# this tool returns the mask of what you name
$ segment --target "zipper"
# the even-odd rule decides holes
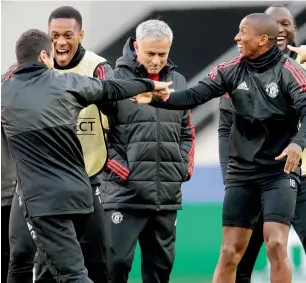
[[[156,181],[157,185],[156,194],[157,210],[160,210],[160,202],[159,195],[160,179],[159,175],[160,167],[160,128],[159,113],[160,109],[159,108],[155,108],[157,129],[157,170]]]

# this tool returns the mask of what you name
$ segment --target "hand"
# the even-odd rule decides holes
[[[300,146],[294,143],[290,143],[283,151],[280,155],[275,158],[275,160],[281,160],[287,156],[287,158],[286,163],[284,168],[284,172],[288,174],[291,172],[295,172],[299,164],[301,157],[302,150]]]
[[[168,88],[160,91],[154,91],[153,90],[152,95],[157,97],[162,100],[165,101],[169,98],[170,94],[170,89]]]
[[[130,99],[136,104],[147,104],[151,103],[153,96],[154,95],[150,92],[146,92],[148,93],[143,93],[133,97]]]
[[[287,45],[288,49],[297,53],[300,57],[300,62],[301,64],[306,62],[306,47],[305,45],[299,46],[301,47],[296,47],[289,45]]]
[[[154,90],[157,91],[161,91],[166,89],[171,85],[173,84],[172,80],[171,82],[165,82],[153,81],[155,86]]]

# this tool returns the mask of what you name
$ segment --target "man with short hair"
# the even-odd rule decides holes
[[[132,264],[137,241],[139,241],[142,255],[142,277],[144,283],[155,282],[165,283],[169,282],[175,256],[175,246],[177,210],[181,209],[182,203],[181,184],[190,179],[193,171],[195,131],[191,123],[189,111],[168,111],[147,106],[137,106],[130,100],[123,101],[109,104],[105,108],[105,113],[109,118],[110,127],[108,143],[108,163],[103,173],[102,194],[103,205],[106,215],[106,223],[108,234],[107,256],[109,279],[108,283],[127,283]],[[173,39],[173,34],[170,28],[165,22],[158,20],[151,20],[140,23],[136,30],[136,40],[130,37],[123,49],[123,56],[116,61],[115,78],[124,79],[147,77],[156,81],[173,81],[172,89],[179,90],[187,89],[185,77],[176,71],[176,67],[168,57]]]
[[[106,132],[108,131],[108,125],[106,116],[99,111],[96,105],[91,105],[81,111],[78,120],[78,138],[80,139],[85,160],[85,165],[91,182],[94,205],[94,212],[88,217],[84,234],[80,239],[81,246],[86,268],[88,269],[89,278],[96,283],[107,281],[105,253],[104,216],[100,193],[101,178],[99,175],[105,164],[107,155],[105,141]],[[84,32],[82,27],[83,21],[80,12],[74,8],[69,6],[62,6],[51,12],[48,21],[48,33],[52,38],[55,51],[54,66],[60,73],[73,72],[101,79],[111,79],[113,76],[113,70],[105,58],[101,57],[90,51],[84,49],[82,42],[84,36]],[[31,237],[22,231],[27,225],[20,220],[21,212],[19,208],[18,201],[14,201],[11,218],[10,242],[11,248],[11,258],[8,283],[13,283],[21,280],[25,283],[32,282],[33,259],[36,247],[30,246]],[[47,267],[43,267],[42,263],[35,266],[35,277],[38,282],[44,282],[44,278],[49,271]],[[39,256],[35,258],[39,263]]]
[[[18,186],[16,190],[21,208],[31,234],[40,255],[44,260],[50,271],[50,278],[44,278],[47,282],[53,278],[58,282],[94,282],[88,278],[80,245],[78,241],[79,236],[83,234],[88,215],[93,212],[93,202],[92,191],[84,163],[82,148],[76,132],[76,123],[79,112],[88,105],[109,102],[127,98],[140,92],[166,88],[170,84],[141,79],[130,81],[103,81],[76,74],[61,74],[53,69],[54,63],[54,49],[51,37],[36,29],[25,31],[18,40],[16,46],[16,54],[18,67],[12,77],[4,81],[1,87],[1,120],[17,169],[17,182]]]
[[[306,71],[293,60],[281,52],[277,45],[279,30],[278,25],[272,16],[262,13],[247,15],[241,22],[238,33],[235,38],[239,50],[240,56],[218,66],[196,86],[189,89],[168,94],[169,98],[164,101],[146,94],[138,96],[133,99],[135,103],[150,103],[154,106],[162,108],[179,110],[193,108],[210,100],[228,93],[232,100],[234,111],[234,120],[230,138],[230,160],[227,170],[225,196],[223,206],[223,239],[219,261],[214,274],[213,283],[235,283],[237,266],[245,251],[252,233],[252,229],[263,209],[264,227],[263,231],[268,257],[271,263],[270,283],[290,283],[292,279],[292,273],[287,253],[287,244],[290,226],[294,217],[297,191],[299,187],[300,177],[300,154],[306,145]],[[297,126],[301,121],[301,126],[299,132]]]
[[[279,29],[279,33],[277,43],[279,48],[291,58],[297,60],[297,54],[288,50],[288,44],[291,44],[295,46],[294,40],[296,29],[294,18],[288,9],[283,4],[274,4],[266,9],[265,13],[272,16],[278,23]],[[262,245],[264,241],[263,236],[263,217],[261,215],[253,230],[247,249],[237,267],[236,283],[251,283],[251,275]],[[233,109],[230,97],[227,95],[221,97],[220,103],[219,136],[219,154],[222,170],[223,179],[225,182],[227,166],[229,162],[229,141],[230,133],[233,122]],[[305,170],[302,170],[301,187],[297,195],[297,200],[295,212],[295,216],[293,222],[293,226],[301,241],[303,243],[305,252],[306,252],[306,217],[303,215],[306,215],[306,181]],[[304,160],[302,167],[306,165]]]

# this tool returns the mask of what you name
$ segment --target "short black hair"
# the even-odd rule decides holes
[[[49,17],[48,24],[54,19],[60,19],[58,18],[67,19],[75,19],[81,30],[82,28],[82,17],[79,11],[74,8],[70,6],[63,6],[56,9],[51,13]]]
[[[37,60],[42,50],[46,51],[48,56],[50,56],[52,49],[52,39],[49,35],[42,31],[37,29],[30,29],[23,33],[19,38],[16,44],[15,51],[17,59],[18,65],[27,61]]]

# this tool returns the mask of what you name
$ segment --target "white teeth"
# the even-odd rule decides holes
[[[277,40],[285,40],[285,37],[277,37]]]
[[[64,52],[68,52],[68,50],[57,50],[57,52],[64,53]]]

